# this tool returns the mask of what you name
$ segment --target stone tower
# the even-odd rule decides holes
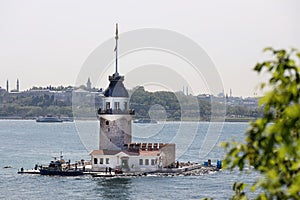
[[[116,56],[116,69],[115,73],[111,76],[108,77],[110,82],[108,88],[104,92],[104,96],[102,99],[102,107],[98,110],[98,114],[100,122],[100,135],[99,150],[124,150],[124,144],[129,144],[132,140],[131,130],[132,132],[132,115],[134,115],[134,110],[129,110],[129,95],[123,83],[124,79],[124,76],[120,76],[118,72],[117,54],[118,48],[117,50],[118,32],[118,28],[116,24],[116,37],[115,35],[116,42],[116,46],[115,50]]]

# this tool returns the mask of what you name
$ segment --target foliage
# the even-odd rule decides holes
[[[167,114],[167,120],[181,120],[181,116],[185,120],[197,120],[200,114],[200,120],[205,121],[209,121],[211,116],[211,109],[212,107],[210,98],[206,99],[207,100],[197,99],[191,95],[186,95],[181,92],[174,93],[165,91],[153,92],[146,91],[143,87],[139,86],[130,91],[130,107],[135,110],[135,117],[140,118],[149,118],[148,112],[151,107],[156,104],[162,106],[165,110]],[[260,116],[262,111],[255,108],[250,108],[239,106],[232,106],[227,106],[227,116],[239,116],[251,118]],[[221,106],[222,107],[221,103],[213,102],[215,107]]]
[[[233,200],[248,200],[248,198],[245,193],[244,191],[243,191],[246,186],[247,185],[241,182],[237,182],[239,183],[234,183],[233,188],[234,192],[235,190],[235,195],[230,199]]]
[[[272,52],[273,58],[269,61],[258,63],[253,69],[259,73],[266,71],[272,75],[267,84],[263,82],[262,89],[266,86],[271,87],[271,91],[267,92],[264,97],[260,100],[260,105],[263,109],[264,116],[251,123],[249,129],[246,133],[245,143],[239,143],[235,142],[229,143],[225,143],[224,145],[228,152],[225,159],[225,166],[230,169],[237,167],[241,170],[246,166],[251,166],[263,176],[253,184],[251,188],[252,192],[259,188],[259,193],[256,199],[300,199],[300,103],[300,81],[299,66],[300,53],[293,49],[289,53],[285,50],[277,50],[267,47],[266,51]],[[239,199],[244,186],[239,187],[235,186],[236,193],[232,199]]]
[[[166,110],[167,116],[170,119],[180,119],[180,113],[177,111],[180,111],[180,105],[174,93],[170,92],[159,91],[157,92],[151,92],[145,91],[144,87],[138,87],[131,91],[130,90],[131,95],[130,100],[130,107],[135,110],[136,117],[139,118],[149,118],[148,112],[152,105],[158,105],[162,106]]]

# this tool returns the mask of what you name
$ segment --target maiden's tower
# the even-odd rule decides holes
[[[115,73],[109,77],[109,86],[104,92],[102,100],[102,106],[98,109],[98,114],[100,125],[99,149],[91,151],[92,171],[106,171],[108,168],[124,172],[143,172],[158,171],[170,165],[175,162],[175,144],[153,143],[136,143],[132,142],[132,117],[135,111],[129,108],[129,95],[127,90],[124,85],[124,76],[121,76],[118,72],[118,27],[116,24],[116,32],[115,39],[116,43],[115,52]]]

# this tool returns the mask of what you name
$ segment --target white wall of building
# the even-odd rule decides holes
[[[112,155],[92,155],[92,169],[95,171],[105,171],[105,168],[109,168],[109,167],[113,169],[119,168],[126,172],[126,171],[133,172],[146,172],[153,171],[157,170],[160,166],[159,165],[159,160],[160,160],[159,156],[131,156],[126,154],[122,152],[118,153],[120,154]],[[126,166],[122,166],[122,159],[125,159],[123,158],[128,159],[128,167]],[[97,159],[97,164],[95,164],[94,159]]]

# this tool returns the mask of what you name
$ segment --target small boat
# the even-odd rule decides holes
[[[39,170],[41,175],[49,175],[68,176],[79,176],[84,174],[82,170],[77,169],[77,165],[75,162],[75,167],[71,167],[70,160],[69,162],[65,162],[61,155],[59,160],[54,159],[56,160],[50,162],[48,166],[41,166]]]
[[[36,119],[36,122],[63,122],[63,120],[58,117],[50,115],[48,115],[44,117],[41,116]]]
[[[134,123],[150,123],[155,124],[158,122],[156,120],[152,119],[137,119],[132,122]]]
[[[64,122],[73,122],[74,121],[73,117],[61,117],[60,119]]]

